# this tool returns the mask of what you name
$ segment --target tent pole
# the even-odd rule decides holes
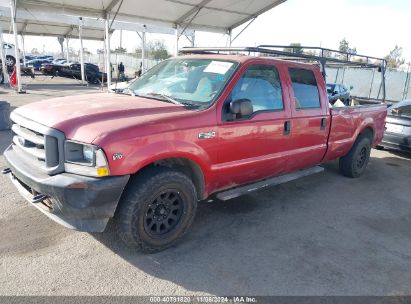
[[[144,29],[142,33],[141,40],[142,38],[142,65],[141,70],[142,68],[142,74],[144,74],[146,70],[145,58],[146,54],[145,55],[146,43],[146,25],[144,25]]]
[[[0,55],[2,63],[2,71],[4,78],[4,82],[5,84],[9,83],[9,75],[7,70],[5,54],[4,55],[4,50],[1,46],[0,48]],[[3,37],[3,29],[0,24],[0,45],[3,45],[4,42]]]
[[[232,38],[232,31],[230,28],[230,48],[232,44],[248,27],[256,20],[257,17],[254,17],[254,18],[250,20],[250,21],[234,38]]]
[[[381,71],[382,80],[381,84],[382,88],[382,98],[384,103],[386,103],[386,78],[385,80],[386,72],[386,61],[384,60],[382,64]]]
[[[68,64],[69,61],[69,39],[70,38],[66,37],[66,60]]]
[[[14,38],[15,46],[15,51],[17,82],[17,92],[21,93],[25,92],[22,90],[21,77],[20,58],[18,42],[17,30],[16,19],[16,13],[15,0],[10,0],[10,5],[12,20],[12,25]]]
[[[110,87],[111,85],[111,71],[110,52],[110,43],[109,24],[109,16],[107,13],[105,20],[105,29],[106,49],[106,65],[107,83],[107,87]]]
[[[81,74],[81,82],[84,86],[85,82],[85,76],[84,59],[83,48],[82,31],[82,25],[83,21],[81,16],[79,19],[79,31],[80,49],[80,56]]]
[[[177,56],[178,56],[179,46],[179,36],[178,25],[176,25],[175,32],[175,51],[174,55]]]
[[[25,39],[23,34],[21,34],[22,46],[23,61],[23,65],[26,66],[26,60],[25,56],[26,58],[25,45]]]

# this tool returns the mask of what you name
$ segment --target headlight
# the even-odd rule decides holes
[[[71,173],[89,176],[95,176],[99,177],[108,176],[109,172],[108,163],[104,153],[100,148],[94,145],[86,144],[81,143],[67,140],[65,143],[65,171]]]
[[[87,145],[83,145],[82,150],[83,148],[83,157],[87,162],[92,163],[93,163],[94,159],[94,147]]]

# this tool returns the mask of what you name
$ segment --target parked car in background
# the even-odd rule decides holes
[[[334,104],[339,98],[345,105],[349,105],[350,99],[350,90],[354,89],[351,86],[349,91],[344,85],[335,83],[328,83],[327,86],[327,92],[330,104]]]
[[[26,62],[26,66],[31,67],[33,67],[34,70],[40,70],[42,64],[46,63],[50,63],[52,61],[49,59],[35,59],[27,61]]]
[[[66,77],[70,78],[81,79],[81,63],[72,63],[67,65],[55,65],[56,72],[58,76]],[[106,73],[99,72],[99,68],[97,65],[89,63],[85,63],[85,74],[87,82],[93,84],[97,84],[102,82],[100,81],[107,82],[107,77]]]
[[[36,59],[36,56],[32,55],[25,55],[25,60],[27,61],[31,60]]]
[[[53,61],[54,57],[51,55],[40,55],[35,58],[37,59],[46,59],[52,61]]]
[[[40,72],[41,72],[46,75],[58,76],[58,71],[65,65],[63,64],[52,62],[47,62],[42,64],[41,63]]]
[[[380,147],[397,150],[411,152],[411,100],[404,100],[391,106],[388,110],[386,121],[386,127],[383,139],[380,145]]]
[[[12,69],[16,62],[15,55],[15,48],[14,44],[8,43],[3,43],[3,47],[4,55],[6,59],[5,63],[9,71],[12,70]],[[20,50],[19,51],[21,54]],[[1,63],[1,58],[0,61]]]
[[[63,58],[59,58],[55,59],[51,62],[58,64],[66,64],[67,62],[67,60]]]

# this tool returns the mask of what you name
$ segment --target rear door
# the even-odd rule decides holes
[[[316,67],[293,65],[291,64],[288,69],[288,78],[290,85],[290,94],[292,114],[291,123],[291,132],[290,163],[289,170],[291,171],[312,166],[320,163],[326,153],[330,122],[329,110],[327,104],[328,102],[325,83],[320,72],[315,70]]]
[[[235,185],[247,183],[286,172],[289,146],[290,142],[290,134],[285,127],[290,124],[289,96],[279,68],[275,63],[259,60],[244,65],[234,79],[235,85],[219,107],[219,115],[221,120],[218,128],[219,144],[219,163],[214,167],[218,183],[217,188],[227,188]],[[229,103],[239,99],[249,99],[252,103],[254,112],[249,117],[234,120],[228,119]]]

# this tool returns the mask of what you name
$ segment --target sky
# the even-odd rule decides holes
[[[320,46],[333,49],[338,49],[339,43],[343,38],[347,39],[352,47],[356,47],[358,53],[377,57],[382,57],[386,55],[397,45],[403,48],[403,56],[407,62],[411,62],[411,41],[408,30],[411,17],[411,1],[407,0],[287,0],[286,2],[263,14],[238,37],[232,46],[253,46],[261,44],[267,44],[286,45],[298,42],[305,46]],[[35,47],[41,52],[57,52],[60,48],[56,38],[46,37],[25,37],[25,47],[27,54]],[[196,32],[196,46],[226,46],[227,35],[200,32]],[[140,45],[140,40],[135,32],[129,32],[123,31],[123,45],[128,51],[132,51]],[[147,34],[147,40],[164,40],[170,52],[174,49],[175,38],[171,35]],[[103,43],[94,41],[83,41],[84,47],[94,53],[98,49],[103,47]],[[116,30],[111,39],[112,50],[120,45],[120,34]],[[80,45],[78,40],[71,40],[69,45],[77,50]],[[189,46],[189,41],[183,37],[180,41],[180,46]],[[5,35],[5,40],[12,42],[12,36]]]

